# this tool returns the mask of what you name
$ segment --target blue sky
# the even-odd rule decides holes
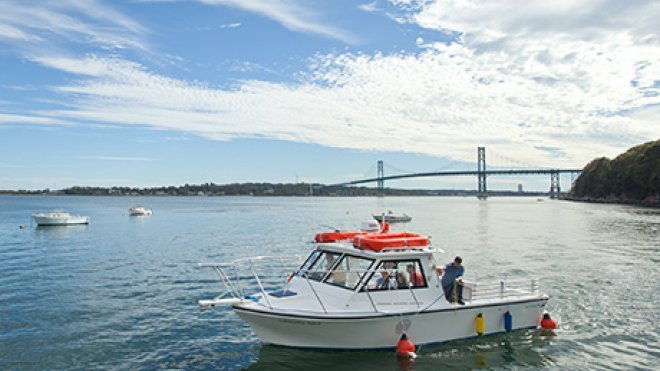
[[[260,181],[333,183],[376,175],[376,161],[385,160],[387,173],[475,168],[476,146],[486,146],[489,166],[580,167],[599,155],[613,157],[630,146],[660,138],[660,4],[653,1],[528,1],[516,0],[428,1],[403,0],[349,1],[219,0],[30,1],[6,0],[0,3],[0,189],[56,189],[76,185],[107,186],[149,186]],[[391,187],[476,188],[476,178],[442,178],[390,182]],[[528,189],[547,190],[548,178],[490,178],[490,189],[513,189],[520,182]]]

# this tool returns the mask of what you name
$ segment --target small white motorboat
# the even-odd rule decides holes
[[[142,206],[135,206],[130,208],[129,209],[129,215],[132,216],[148,216],[153,214],[151,213],[153,213],[151,209],[148,209]]]
[[[542,324],[544,308],[549,298],[539,291],[537,279],[509,279],[488,283],[464,280],[454,282],[454,290],[459,283],[463,288],[463,301],[448,301],[435,268],[435,255],[443,252],[432,247],[428,237],[413,233],[335,231],[316,234],[314,249],[303,262],[302,257],[263,256],[239,259],[229,263],[203,263],[199,266],[214,268],[227,291],[211,300],[199,300],[201,311],[228,304],[247,323],[263,343],[289,347],[331,349],[372,349],[395,348],[403,334],[419,345],[437,343],[520,329],[533,329]]]
[[[373,218],[379,222],[395,223],[399,223],[410,222],[413,218],[406,214],[396,215],[390,210],[386,213],[380,214],[372,214]]]
[[[65,211],[61,210],[54,210],[53,212],[47,213],[41,213],[33,214],[32,217],[35,221],[38,226],[59,226],[66,225],[89,224],[90,219],[88,216],[72,215]]]

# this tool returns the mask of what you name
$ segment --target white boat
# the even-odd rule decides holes
[[[142,206],[135,206],[130,208],[129,209],[129,215],[132,216],[145,216],[152,215],[152,213],[153,213],[151,209],[148,209]]]
[[[413,218],[406,214],[396,215],[391,210],[386,213],[380,214],[372,214],[373,218],[378,221],[380,222],[397,223],[410,222]]]
[[[463,304],[447,301],[435,269],[436,261],[434,256],[443,252],[432,247],[427,237],[409,233],[377,233],[336,231],[318,234],[314,249],[296,270],[288,270],[295,266],[286,263],[302,261],[301,257],[272,257],[264,256],[240,259],[229,263],[202,263],[201,266],[213,268],[217,272],[227,291],[211,300],[199,300],[201,311],[228,304],[246,322],[263,343],[300,348],[341,349],[372,349],[395,348],[403,333],[418,345],[437,343],[520,329],[533,329],[539,326],[548,297],[539,291],[537,280],[509,279],[488,283],[463,280]],[[377,288],[377,280],[386,275],[403,279],[395,287]],[[416,285],[411,284],[410,271],[418,273]]]
[[[85,224],[89,224],[90,219],[88,216],[72,215],[65,211],[61,210],[56,210],[49,213],[41,213],[33,214],[32,217],[35,221],[38,226],[55,226],[66,225]]]

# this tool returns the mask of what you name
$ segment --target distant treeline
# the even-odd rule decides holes
[[[191,185],[144,188],[126,187],[99,187],[77,186],[55,191],[46,189],[33,191],[20,190],[16,191],[11,190],[5,191],[0,190],[0,194],[40,194],[73,195],[122,196],[378,196],[378,188],[360,187],[330,186],[314,183],[235,183],[222,185],[213,183],[206,183],[198,185]],[[452,195],[465,196],[476,196],[477,192],[473,190],[430,190],[420,189],[412,190],[389,188],[384,188],[384,195],[391,196],[448,196]],[[544,195],[548,193],[542,192],[489,191],[489,195],[498,196],[518,196]]]
[[[571,198],[585,201],[606,202],[639,203],[654,206],[660,206],[660,139],[632,147],[624,153],[611,160],[605,157],[595,159],[585,166],[580,176],[576,180],[570,195]]]

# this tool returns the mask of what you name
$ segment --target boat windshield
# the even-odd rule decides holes
[[[300,277],[307,278],[311,280],[319,281],[352,290],[356,288],[375,260],[373,259],[362,258],[350,255],[344,255],[340,253],[327,251],[314,251],[303,264],[296,275]]]
[[[322,252],[318,250],[314,250],[307,258],[298,271],[296,272],[296,276],[300,276],[304,277],[305,275],[309,270],[312,264],[314,264],[321,253]]]
[[[341,254],[332,252],[322,251],[315,251],[310,255],[305,263],[304,262],[297,274],[299,276],[306,277],[312,280],[320,281],[330,272],[332,268],[337,262],[341,256]]]
[[[323,282],[353,290],[357,287],[362,278],[366,275],[374,260],[349,255],[345,255],[326,277]]]

